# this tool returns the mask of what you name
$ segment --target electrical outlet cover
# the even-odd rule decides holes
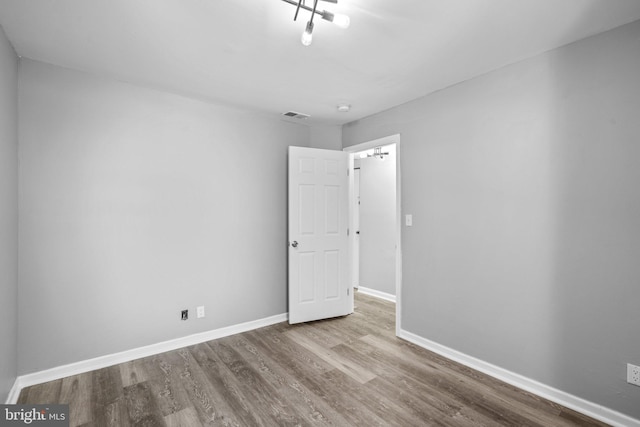
[[[205,316],[205,307],[203,306],[198,306],[197,309],[197,318],[204,318]]]
[[[634,385],[640,386],[640,366],[636,366],[631,364],[627,364],[627,382]]]

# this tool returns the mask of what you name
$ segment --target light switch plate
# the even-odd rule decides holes
[[[411,214],[407,214],[405,217],[405,223],[408,227],[412,226],[412,216]]]

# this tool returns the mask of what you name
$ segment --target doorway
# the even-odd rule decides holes
[[[345,152],[349,153],[350,181],[350,229],[354,231],[350,235],[351,271],[352,283],[360,292],[396,302],[396,336],[400,330],[401,296],[401,220],[400,143],[400,135],[397,134],[345,148]]]

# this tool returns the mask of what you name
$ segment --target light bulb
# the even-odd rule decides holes
[[[312,43],[312,34],[306,31],[304,31],[301,38],[301,41],[303,45],[308,46]]]
[[[340,14],[335,14],[332,22],[339,27],[344,29],[348,28],[350,24],[350,20],[349,16]]]
[[[309,46],[312,42],[312,33],[314,25],[310,20],[307,24],[306,28],[302,35],[301,40],[302,44],[305,46]]]

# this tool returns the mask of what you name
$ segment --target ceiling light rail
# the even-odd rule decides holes
[[[348,16],[340,14],[335,14],[325,10],[317,10],[318,1],[324,1],[330,3],[337,3],[337,0],[313,0],[313,6],[311,7],[305,4],[305,0],[281,0],[292,5],[296,6],[296,9],[294,17],[294,21],[296,21],[300,10],[301,9],[311,12],[311,17],[306,26],[301,38],[302,44],[306,46],[310,45],[312,41],[312,35],[314,27],[313,20],[316,14],[320,15],[322,19],[332,22],[340,28],[348,28],[350,24],[350,19]]]

